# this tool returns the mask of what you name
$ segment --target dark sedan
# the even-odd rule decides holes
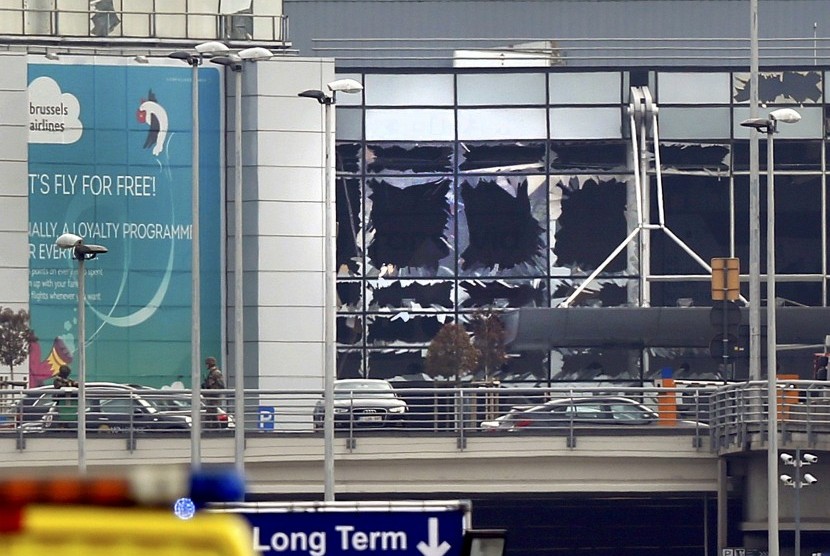
[[[372,428],[392,426],[402,426],[408,409],[407,403],[398,397],[391,384],[387,380],[369,379],[345,379],[334,382],[334,415],[336,427],[349,427]],[[315,429],[322,430],[324,421],[325,405],[323,400],[319,400],[315,405],[314,414],[314,421]]]

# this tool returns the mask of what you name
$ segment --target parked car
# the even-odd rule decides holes
[[[390,382],[377,379],[344,379],[335,381],[334,386],[334,411],[335,427],[355,427],[364,428],[396,426],[402,426],[408,409],[407,403],[398,396]],[[325,407],[324,400],[320,399],[315,405],[313,418],[316,430],[322,430],[324,421]]]
[[[154,430],[190,430],[192,422],[188,395],[177,396],[160,394],[161,390],[145,387],[102,382],[90,382],[85,385],[86,409],[86,427],[88,431],[117,432],[131,429],[135,431]],[[12,412],[17,426],[27,432],[41,432],[47,430],[76,429],[77,411],[77,388],[58,389],[51,386],[43,386],[25,391]],[[221,428],[234,426],[223,410],[219,420]]]
[[[612,396],[589,396],[587,397],[570,397],[558,398],[542,404],[533,406],[516,406],[507,413],[493,420],[481,422],[480,429],[487,431],[508,431],[512,432],[530,430],[540,431],[571,426],[590,427],[648,426],[658,424],[659,414],[645,405],[629,398]],[[680,421],[682,426],[707,426],[691,421]]]

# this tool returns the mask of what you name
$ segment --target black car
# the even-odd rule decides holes
[[[132,431],[169,431],[174,430],[189,431],[192,423],[189,398],[186,394],[170,393],[156,389],[111,383],[92,382],[85,386],[86,408],[86,427],[88,431],[111,432]],[[16,426],[25,432],[76,430],[78,396],[77,388],[66,388],[58,389],[51,386],[44,386],[25,391],[13,411]],[[226,412],[221,411],[220,427],[225,428],[234,426]],[[201,414],[206,418],[204,407]]]
[[[532,406],[518,406],[513,408],[506,414],[490,421],[485,421],[480,424],[481,429],[487,431],[507,431],[514,432],[526,430],[541,430],[575,426],[583,427],[606,426],[643,426],[656,425],[659,420],[659,413],[631,398],[608,396],[589,396],[557,398],[543,404]],[[678,426],[705,425],[687,421],[679,421]]]
[[[408,409],[407,403],[398,397],[391,384],[387,380],[371,379],[346,379],[334,381],[334,411],[335,427],[342,428],[377,428],[391,426],[402,426]],[[320,399],[316,404],[314,410],[314,425],[316,430],[322,430],[324,421],[325,407],[324,400]]]

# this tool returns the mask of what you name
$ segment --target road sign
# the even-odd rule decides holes
[[[254,549],[264,556],[460,556],[465,528],[468,524],[468,506],[463,504],[445,507],[394,506],[390,501],[386,507],[332,505],[319,507],[252,505],[243,505],[224,509],[243,515],[252,526]]]

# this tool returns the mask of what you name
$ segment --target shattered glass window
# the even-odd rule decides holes
[[[812,104],[821,103],[823,94],[822,72],[817,71],[785,71],[781,72],[760,72],[758,76],[758,99],[761,104]],[[733,74],[733,100],[737,103],[750,103],[750,74],[746,72]]]
[[[795,170],[809,170],[820,171],[822,164],[822,141],[815,141],[775,140],[773,144],[774,150],[774,162],[776,171]],[[734,141],[733,146],[733,163],[736,171],[749,171],[749,140],[745,141]],[[762,137],[759,143],[759,164],[761,172],[766,172],[767,149],[765,141]]]
[[[367,309],[371,311],[398,311],[402,310],[423,311],[445,311],[454,309],[454,285],[453,281],[427,280],[372,280],[367,283]]]
[[[405,144],[369,144],[366,148],[367,174],[403,174],[442,173],[451,172],[453,168],[453,145],[442,144],[438,145],[420,144]]]
[[[548,305],[546,281],[541,279],[526,280],[514,279],[477,279],[461,281],[459,285],[459,307],[465,309],[488,307],[497,309],[527,307],[544,307]]]
[[[360,179],[342,178],[336,179],[336,208],[337,224],[336,247],[336,265],[339,276],[347,275],[354,276],[362,273],[362,248],[363,242],[362,238],[361,197]]]
[[[567,272],[572,274],[589,273],[597,268],[628,234],[625,214],[627,189],[626,183],[613,177],[579,176],[568,176],[552,181],[551,212],[556,227],[551,240],[551,268],[557,273]],[[624,251],[606,267],[606,273],[620,273],[626,270]]]
[[[363,317],[356,315],[339,315],[336,324],[336,341],[338,345],[352,345],[361,343],[363,336]]]
[[[359,143],[344,143],[338,142],[335,148],[335,158],[336,170],[338,174],[356,174],[360,173],[361,167],[361,157],[362,145]]]
[[[460,185],[458,217],[459,274],[466,276],[540,276],[545,274],[546,264],[546,210],[547,192],[544,176],[488,176],[476,177],[468,176],[463,179]]]
[[[418,345],[429,343],[442,327],[444,319],[432,314],[419,314],[402,311],[393,315],[377,314],[367,316],[367,344],[375,346],[388,345],[388,346],[417,344]]]
[[[541,142],[512,142],[508,143],[492,142],[483,143],[479,142],[460,142],[459,147],[459,171],[467,173],[539,173],[544,171],[546,151],[545,144]]]
[[[381,277],[408,277],[449,276],[454,275],[454,220],[452,216],[452,179],[444,177],[427,179],[417,178],[391,178],[367,180],[366,194],[367,226],[366,237],[368,274]]]
[[[662,142],[659,151],[661,166],[664,172],[679,171],[702,171],[712,173],[719,176],[724,175],[728,172],[731,161],[730,155],[731,151],[729,144],[679,142]],[[654,148],[652,147],[652,156],[654,156]]]
[[[624,141],[551,141],[550,146],[550,161],[551,169],[556,172],[568,171],[573,173],[596,172],[604,173],[611,172],[617,173],[628,169],[630,156],[630,146]]]

